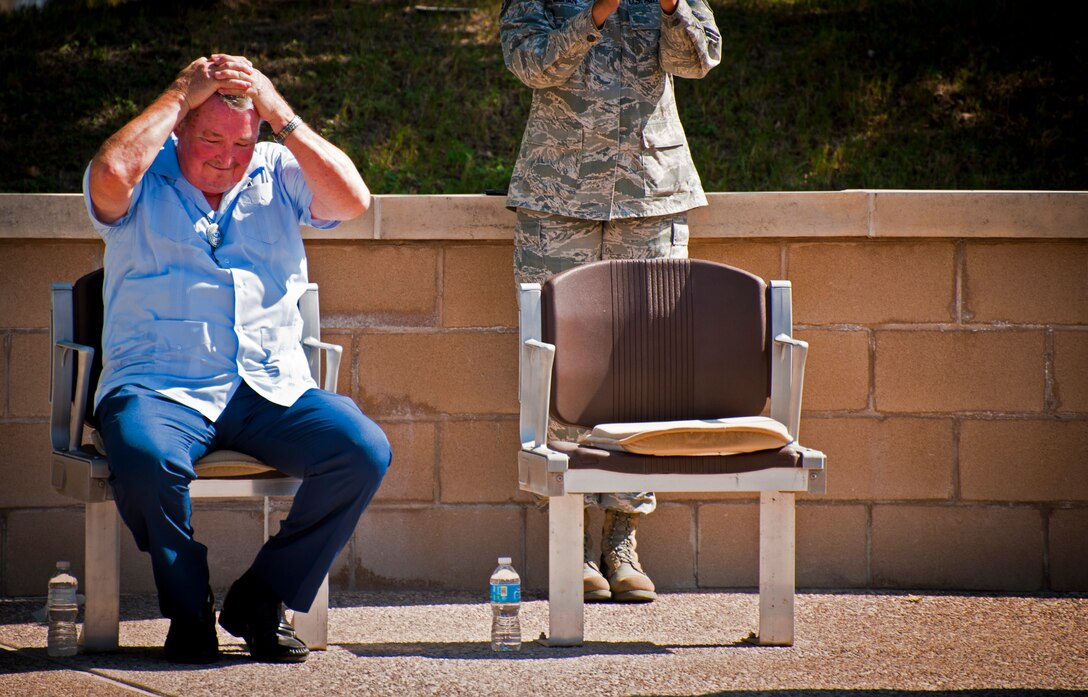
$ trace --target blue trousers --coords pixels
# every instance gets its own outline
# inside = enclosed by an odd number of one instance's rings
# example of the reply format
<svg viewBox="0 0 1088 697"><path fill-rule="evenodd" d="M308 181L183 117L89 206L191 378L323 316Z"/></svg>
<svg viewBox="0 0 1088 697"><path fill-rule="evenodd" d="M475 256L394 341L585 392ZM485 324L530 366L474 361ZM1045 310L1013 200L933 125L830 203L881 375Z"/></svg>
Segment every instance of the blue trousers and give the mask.
<svg viewBox="0 0 1088 697"><path fill-rule="evenodd" d="M98 408L101 434L109 454L110 480L120 514L140 549L149 553L164 617L196 617L202 614L209 583L207 548L194 539L189 483L197 477L192 464L211 450L228 449L246 453L303 482L278 533L264 543L250 569L292 609L307 612L336 556L352 535L361 514L374 496L391 460L391 447L380 427L362 413L349 397L311 388L289 408L267 401L243 382L215 423L195 411L155 392L136 385L122 386L103 399Z"/></svg>

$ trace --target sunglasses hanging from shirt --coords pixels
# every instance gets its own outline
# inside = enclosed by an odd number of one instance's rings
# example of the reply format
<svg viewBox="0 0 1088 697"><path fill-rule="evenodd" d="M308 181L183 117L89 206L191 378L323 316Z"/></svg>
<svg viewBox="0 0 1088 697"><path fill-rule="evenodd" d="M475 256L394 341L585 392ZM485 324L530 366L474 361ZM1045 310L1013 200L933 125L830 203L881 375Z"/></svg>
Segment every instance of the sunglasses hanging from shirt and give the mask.
<svg viewBox="0 0 1088 697"><path fill-rule="evenodd" d="M256 177L263 172L264 167L258 167L249 176L246 184L230 202L218 219L222 224L213 219L206 229L206 236L211 249L210 253L217 266L221 266L220 262L216 255L216 251L221 245L225 236L225 228L233 213L234 208L244 192L254 185ZM215 216L213 211L211 215Z"/></svg>

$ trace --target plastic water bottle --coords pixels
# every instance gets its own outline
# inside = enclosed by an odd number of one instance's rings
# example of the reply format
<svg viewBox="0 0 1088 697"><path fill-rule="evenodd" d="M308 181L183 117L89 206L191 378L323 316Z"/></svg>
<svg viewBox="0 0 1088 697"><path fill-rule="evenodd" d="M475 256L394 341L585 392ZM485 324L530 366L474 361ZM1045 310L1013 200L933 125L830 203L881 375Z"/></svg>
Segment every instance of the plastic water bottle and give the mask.
<svg viewBox="0 0 1088 697"><path fill-rule="evenodd" d="M521 598L521 590L520 577L512 566L510 557L498 557L498 565L490 579L490 594L492 613L491 647L493 651L516 651L521 649L521 632L519 615Z"/></svg>
<svg viewBox="0 0 1088 697"><path fill-rule="evenodd" d="M47 654L51 656L73 656L78 652L77 619L78 610L77 597L77 579L69 573L70 565L68 561L57 561L56 571L49 581L47 600L48 623Z"/></svg>

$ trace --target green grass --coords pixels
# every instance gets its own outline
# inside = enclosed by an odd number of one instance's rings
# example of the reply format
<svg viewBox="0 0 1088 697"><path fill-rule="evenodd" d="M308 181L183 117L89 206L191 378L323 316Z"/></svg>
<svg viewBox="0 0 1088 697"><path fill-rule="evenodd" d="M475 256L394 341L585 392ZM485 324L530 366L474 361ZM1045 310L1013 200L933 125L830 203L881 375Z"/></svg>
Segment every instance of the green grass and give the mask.
<svg viewBox="0 0 1088 697"><path fill-rule="evenodd" d="M1013 0L721 0L712 3L725 43L723 64L701 81L677 80L678 103L705 186L709 191L832 190L851 188L994 189L1088 189L1088 96L1083 9L1059 9L1060 2ZM428 0L424 5L471 9L467 12L420 12L405 0L180 2L55 0L45 8L0 15L0 192L78 192L83 169L101 141L149 103L192 58L214 52L243 53L270 76L300 114L352 157L375 193L472 193L506 186L532 94L504 69L496 30L500 0Z"/></svg>

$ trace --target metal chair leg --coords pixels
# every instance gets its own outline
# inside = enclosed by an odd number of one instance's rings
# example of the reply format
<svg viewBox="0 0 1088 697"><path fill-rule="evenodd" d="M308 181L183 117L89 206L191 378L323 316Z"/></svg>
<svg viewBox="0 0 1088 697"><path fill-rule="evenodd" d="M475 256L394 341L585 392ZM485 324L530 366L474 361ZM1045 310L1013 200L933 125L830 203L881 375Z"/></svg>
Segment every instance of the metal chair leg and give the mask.
<svg viewBox="0 0 1088 697"><path fill-rule="evenodd" d="M329 589L329 580L327 574L309 611L304 613L295 612L293 620L297 636L312 650L322 650L327 649Z"/></svg>
<svg viewBox="0 0 1088 697"><path fill-rule="evenodd" d="M327 574L308 612L294 612L293 621L297 637L302 641L312 650L327 650L328 631L329 579ZM271 506L270 497L264 496L262 505L264 532L264 539L267 541L271 533L270 517L271 513Z"/></svg>
<svg viewBox="0 0 1088 697"><path fill-rule="evenodd" d="M85 609L82 636L82 644L85 651L92 652L117 650L119 643L119 590L120 568L120 519L115 503L111 501L85 504Z"/></svg>
<svg viewBox="0 0 1088 697"><path fill-rule="evenodd" d="M760 532L760 566L759 579L760 591L758 640L761 645L792 645L794 641L795 549L795 494L791 492L762 492L761 496L759 528Z"/></svg>
<svg viewBox="0 0 1088 697"><path fill-rule="evenodd" d="M583 494L568 494L549 498L549 635L547 643L553 646L576 646L583 644L584 632L584 602L582 582L583 544Z"/></svg>

